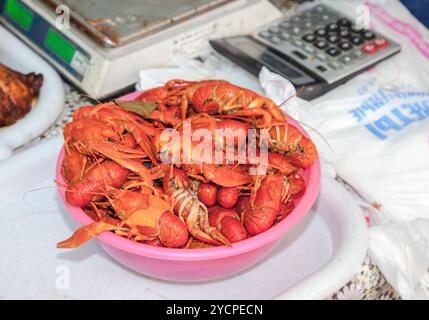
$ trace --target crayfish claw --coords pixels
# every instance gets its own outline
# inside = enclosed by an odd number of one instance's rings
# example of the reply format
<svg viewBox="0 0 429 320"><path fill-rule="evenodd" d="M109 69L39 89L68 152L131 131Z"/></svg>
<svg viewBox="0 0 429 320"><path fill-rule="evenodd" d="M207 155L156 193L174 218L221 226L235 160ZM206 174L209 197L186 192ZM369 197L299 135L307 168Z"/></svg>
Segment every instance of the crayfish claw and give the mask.
<svg viewBox="0 0 429 320"><path fill-rule="evenodd" d="M195 227L190 230L191 235L195 238L205 243L217 246L225 245L227 246L231 246L231 243L216 229L211 227L206 229L209 232L206 232L201 229L197 227Z"/></svg>
<svg viewBox="0 0 429 320"><path fill-rule="evenodd" d="M221 242L222 244L227 246L230 247L232 246L231 242L218 230L216 228L212 228L214 229L209 233L211 237L217 241Z"/></svg>
<svg viewBox="0 0 429 320"><path fill-rule="evenodd" d="M56 248L74 248L78 247L99 235L100 234L105 231L109 231L116 230L117 226L100 221L101 222L94 222L84 226L75 231L73 235L67 239L58 243Z"/></svg>

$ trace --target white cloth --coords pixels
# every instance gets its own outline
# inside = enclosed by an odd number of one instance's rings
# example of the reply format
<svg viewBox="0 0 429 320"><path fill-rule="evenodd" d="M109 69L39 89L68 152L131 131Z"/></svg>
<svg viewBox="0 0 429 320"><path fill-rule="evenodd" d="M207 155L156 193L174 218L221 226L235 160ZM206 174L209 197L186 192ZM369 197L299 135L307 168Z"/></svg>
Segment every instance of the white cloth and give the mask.
<svg viewBox="0 0 429 320"><path fill-rule="evenodd" d="M141 70L139 73L139 79L136 85L136 90L144 90L162 85L167 81L173 79L180 79L196 81L211 79L222 79L233 82L238 85L257 91L261 92L261 88L252 76L239 67L233 64L228 60L218 55L212 55L210 54L203 57L204 61L193 59L188 61L184 61L180 66L167 68L154 68Z"/></svg>
<svg viewBox="0 0 429 320"><path fill-rule="evenodd" d="M69 236L78 226L61 202L54 181L56 160L63 141L59 137L14 155L9 161L0 164L0 210L2 217L0 228L0 299L269 299L284 293L289 299L294 297L323 299L343 285L353 276L357 266L362 262L366 249L366 231L359 219L359 208L355 203L346 201L348 195L329 174L322 177L321 197L312 210L298 226L289 232L276 249L255 266L232 277L216 281L192 284L174 283L148 278L131 271L115 261L94 240L77 249L68 250L55 248L55 244ZM342 215L344 211L351 213L346 217ZM355 230L353 234L344 230ZM292 291L284 290L293 287Z"/></svg>

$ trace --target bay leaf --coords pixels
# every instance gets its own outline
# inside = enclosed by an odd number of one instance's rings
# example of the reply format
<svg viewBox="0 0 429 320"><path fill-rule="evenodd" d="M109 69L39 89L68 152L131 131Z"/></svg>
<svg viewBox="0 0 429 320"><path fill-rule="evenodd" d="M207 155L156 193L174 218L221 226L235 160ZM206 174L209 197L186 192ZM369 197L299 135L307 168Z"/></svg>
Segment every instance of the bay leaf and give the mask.
<svg viewBox="0 0 429 320"><path fill-rule="evenodd" d="M146 117L152 113L157 107L157 103L153 101L133 101L115 100L115 103L126 110L137 114L143 117Z"/></svg>

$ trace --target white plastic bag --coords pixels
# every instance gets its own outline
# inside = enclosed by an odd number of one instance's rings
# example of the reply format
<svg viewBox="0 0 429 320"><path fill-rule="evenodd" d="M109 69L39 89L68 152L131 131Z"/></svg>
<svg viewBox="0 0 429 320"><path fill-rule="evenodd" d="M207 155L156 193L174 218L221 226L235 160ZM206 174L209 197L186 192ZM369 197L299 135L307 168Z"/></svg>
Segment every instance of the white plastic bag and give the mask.
<svg viewBox="0 0 429 320"><path fill-rule="evenodd" d="M396 222L374 226L369 229L369 253L375 263L381 267L384 275L388 278L389 282L393 284L403 299L425 298L424 292L419 290L424 288L424 280L429 264L429 220L425 219L418 219L410 222ZM429 284L425 285L429 288ZM423 282L421 287L420 282Z"/></svg>
<svg viewBox="0 0 429 320"><path fill-rule="evenodd" d="M311 108L297 108L292 101L285 107L288 112L298 113L301 122L310 124L316 130L309 130L323 156L331 160L338 174L366 199L371 213L369 236L369 253L387 279L402 296L409 299L423 296L425 284L429 283L427 272L429 265L429 33L397 0L363 1L349 1L327 0L321 1L353 17L362 12L362 5L372 13L370 21L372 28L401 43L402 52L312 102ZM268 92L278 94L277 101L281 101L289 96L288 87L275 76L263 70L260 76L261 85ZM314 121L315 117L321 117L322 121ZM324 136L321 141L316 132ZM322 140L327 140L328 148Z"/></svg>

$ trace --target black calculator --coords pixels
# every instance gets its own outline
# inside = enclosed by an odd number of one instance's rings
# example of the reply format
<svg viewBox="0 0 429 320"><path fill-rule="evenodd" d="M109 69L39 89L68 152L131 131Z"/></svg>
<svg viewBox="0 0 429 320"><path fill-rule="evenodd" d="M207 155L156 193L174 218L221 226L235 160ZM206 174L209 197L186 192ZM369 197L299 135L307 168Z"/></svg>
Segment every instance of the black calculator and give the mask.
<svg viewBox="0 0 429 320"><path fill-rule="evenodd" d="M372 30L360 28L350 19L343 14L325 5L318 5L288 18L283 18L261 28L249 35L232 37L214 40L210 42L214 49L250 72L257 76L262 66L264 66L288 79L298 88L298 96L308 100L314 99L339 85L373 65L399 52L401 48L399 44L388 38Z"/></svg>

